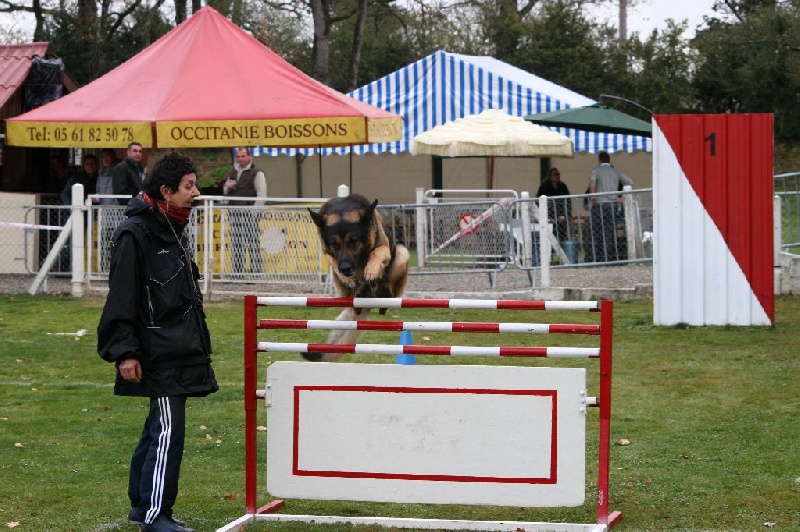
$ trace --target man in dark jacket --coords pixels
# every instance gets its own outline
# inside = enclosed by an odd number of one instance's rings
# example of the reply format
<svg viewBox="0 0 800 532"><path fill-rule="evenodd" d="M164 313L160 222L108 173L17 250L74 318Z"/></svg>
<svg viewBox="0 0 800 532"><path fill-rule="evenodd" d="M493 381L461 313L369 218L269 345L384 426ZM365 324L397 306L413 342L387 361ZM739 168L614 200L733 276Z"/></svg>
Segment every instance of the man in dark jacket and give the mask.
<svg viewBox="0 0 800 532"><path fill-rule="evenodd" d="M73 174L67 181L61 193L61 202L65 205L72 205L72 186L80 182L84 187L84 195L88 196L96 193L96 185L98 177L98 166L97 157L92 154L88 154L83 159L82 171Z"/></svg>
<svg viewBox="0 0 800 532"><path fill-rule="evenodd" d="M140 143L132 142L128 145L127 158L115 166L112 173L113 193L116 195L124 195L134 197L143 189L144 171L144 167L141 161L143 154L143 149ZM130 199L128 198L118 200L120 204L127 205Z"/></svg>
<svg viewBox="0 0 800 532"><path fill-rule="evenodd" d="M185 408L187 397L201 397L219 390L211 365L211 345L198 283L198 270L188 251L184 229L188 223L193 199L200 195L196 185L195 165L184 155L174 151L157 162L143 192L132 199L126 210L126 218L114 234L108 294L98 328L98 352L103 359L116 365L115 395L150 397L149 413L131 460L128 493L131 505L128 521L142 525L142 532L186 532L192 530L171 515L177 495L185 432Z"/></svg>

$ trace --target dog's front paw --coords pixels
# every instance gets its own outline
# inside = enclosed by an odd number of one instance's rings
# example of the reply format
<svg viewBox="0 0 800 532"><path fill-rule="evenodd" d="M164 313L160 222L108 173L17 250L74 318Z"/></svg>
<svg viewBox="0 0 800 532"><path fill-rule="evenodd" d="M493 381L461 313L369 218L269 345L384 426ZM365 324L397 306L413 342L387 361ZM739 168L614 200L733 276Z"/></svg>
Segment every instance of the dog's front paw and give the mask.
<svg viewBox="0 0 800 532"><path fill-rule="evenodd" d="M368 263L364 270L364 278L366 282L373 284L377 282L382 278L383 274L383 266L379 263L376 264Z"/></svg>

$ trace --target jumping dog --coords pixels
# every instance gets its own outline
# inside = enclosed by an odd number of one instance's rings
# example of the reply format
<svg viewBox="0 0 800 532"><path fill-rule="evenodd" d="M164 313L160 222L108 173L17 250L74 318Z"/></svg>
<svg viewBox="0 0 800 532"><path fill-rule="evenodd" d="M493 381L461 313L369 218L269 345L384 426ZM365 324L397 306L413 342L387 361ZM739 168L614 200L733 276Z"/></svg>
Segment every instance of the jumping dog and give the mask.
<svg viewBox="0 0 800 532"><path fill-rule="evenodd" d="M409 253L405 246L394 242L388 237L380 212L376 210L378 200L371 202L357 193L344 197L331 199L321 206L319 212L309 209L312 220L317 227L322 248L333 272L333 281L339 297L401 297L407 285ZM362 332L353 330L330 331L327 344L356 343ZM336 320L356 320L366 318L370 309L345 308ZM303 353L303 357L312 361L335 361L342 354ZM385 314L386 309L380 309L380 314Z"/></svg>

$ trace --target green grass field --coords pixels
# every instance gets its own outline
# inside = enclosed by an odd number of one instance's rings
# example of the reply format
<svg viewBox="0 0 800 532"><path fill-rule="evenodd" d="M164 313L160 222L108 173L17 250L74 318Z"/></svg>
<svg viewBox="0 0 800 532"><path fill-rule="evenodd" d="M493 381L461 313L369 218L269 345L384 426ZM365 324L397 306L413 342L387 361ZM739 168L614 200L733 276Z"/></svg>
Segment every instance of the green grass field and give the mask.
<svg viewBox="0 0 800 532"><path fill-rule="evenodd" d="M653 327L651 302L616 303L610 507L625 514L617 530L800 530L800 370L798 366L800 298L778 299L776 327ZM97 357L95 330L104 300L2 295L0 309L0 527L29 531L74 531L137 530L127 524L127 467L146 413L147 400L115 397L112 392L113 367ZM216 395L188 401L186 451L176 514L200 531L211 531L244 514L244 474L242 388L242 302L209 303L207 310L215 350L214 363L221 389ZM306 513L493 520L557 521L589 524L595 520L596 444L597 412L593 408L588 415L587 503L577 508L553 509L372 504L355 502L287 501L287 513ZM477 311L432 311L390 310L385 318L411 321L446 320L594 322L596 314L569 315L517 312L502 314ZM416 357L419 364L472 363L535 365L586 365L590 370L590 394L596 394L596 361L458 359ZM430 334L430 343L474 343L515 345L531 338L520 335L471 335L468 340ZM336 310L270 309L262 317L333 317ZM352 530L347 526L273 525L258 523L247 530ZM281 332L281 341L322 341L325 332ZM535 337L534 345L576 345L575 339ZM368 340L396 344L397 334L371 332ZM298 355L263 354L262 366L276 359L299 359ZM259 471L260 505L267 503L263 468ZM358 361L393 363L393 357L361 356ZM79 331L88 329L84 337L48 334ZM596 345L596 338L585 338L586 345ZM259 434L259 444L263 450L264 433ZM415 343L426 341L415 333Z"/></svg>

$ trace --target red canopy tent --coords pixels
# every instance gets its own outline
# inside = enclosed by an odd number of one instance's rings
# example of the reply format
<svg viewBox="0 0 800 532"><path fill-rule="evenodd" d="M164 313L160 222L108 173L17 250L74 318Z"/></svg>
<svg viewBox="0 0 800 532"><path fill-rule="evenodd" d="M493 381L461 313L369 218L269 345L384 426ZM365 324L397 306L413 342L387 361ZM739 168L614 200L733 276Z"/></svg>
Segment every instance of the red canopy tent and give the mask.
<svg viewBox="0 0 800 532"><path fill-rule="evenodd" d="M146 147L186 147L279 146L302 147L335 146L400 140L403 120L398 116L363 103L340 93L304 74L210 7L205 7L128 61L84 87L60 99L7 121L7 141L9 145L51 147L125 147L134 140Z"/></svg>

